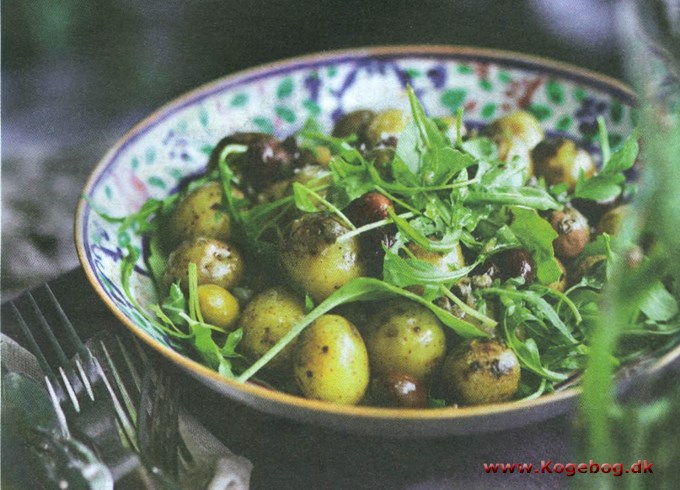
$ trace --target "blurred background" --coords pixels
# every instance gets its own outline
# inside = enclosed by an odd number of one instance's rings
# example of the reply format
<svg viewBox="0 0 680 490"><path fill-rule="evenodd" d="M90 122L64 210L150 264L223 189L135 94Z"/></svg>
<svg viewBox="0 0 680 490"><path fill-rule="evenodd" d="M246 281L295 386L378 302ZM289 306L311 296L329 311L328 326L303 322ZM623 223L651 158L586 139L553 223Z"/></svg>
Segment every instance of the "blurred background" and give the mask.
<svg viewBox="0 0 680 490"><path fill-rule="evenodd" d="M457 44L519 51L557 59L620 78L623 70L616 47L613 18L614 0L423 0L418 2L375 0L314 1L310 0L195 1L165 0L33 0L28 2L14 1L1 2L2 150L2 293L5 298L78 265L72 237L73 217L77 199L90 171L111 145L139 120L162 104L196 86L235 71L282 58L319 51L382 44Z"/></svg>

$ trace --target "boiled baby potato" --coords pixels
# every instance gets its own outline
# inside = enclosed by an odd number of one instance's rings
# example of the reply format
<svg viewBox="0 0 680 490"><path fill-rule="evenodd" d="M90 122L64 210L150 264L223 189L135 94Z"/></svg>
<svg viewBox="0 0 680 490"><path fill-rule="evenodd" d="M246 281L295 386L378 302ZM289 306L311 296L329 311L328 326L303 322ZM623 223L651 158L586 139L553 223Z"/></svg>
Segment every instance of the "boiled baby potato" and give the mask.
<svg viewBox="0 0 680 490"><path fill-rule="evenodd" d="M397 371L409 374L424 381L428 381L443 359L446 351L446 338L442 325L433 313L425 307L416 303L404 300L390 300L370 318L365 337L372 369L376 375Z"/></svg>
<svg viewBox="0 0 680 490"><path fill-rule="evenodd" d="M281 247L281 263L291 279L318 303L322 301L352 279L367 275L367 267L360 255L360 247L358 237L353 237L348 240L340 241L336 239L350 230L334 217L323 213L306 214L292 222L288 228Z"/></svg>
<svg viewBox="0 0 680 490"><path fill-rule="evenodd" d="M243 330L243 337L239 346L247 356L254 360L259 359L275 344L300 320L305 316L305 307L303 299L285 287L280 286L265 290L256 295L246 306L240 319L240 325ZM295 341L289 344L267 364L268 369L281 369L288 370L291 362Z"/></svg>
<svg viewBox="0 0 680 490"><path fill-rule="evenodd" d="M294 358L294 371L297 384L305 397L341 404L350 405L356 404L364 397L369 381L369 361L364 341L354 325L341 316L329 314L320 317L304 330L300 336Z"/></svg>
<svg viewBox="0 0 680 490"><path fill-rule="evenodd" d="M182 199L169 217L167 224L167 233L168 241L172 244L177 244L187 239L199 237L211 238L224 241L228 239L230 234L230 222L228 214L222 207L222 186L216 182L211 182L195 189Z"/></svg>
<svg viewBox="0 0 680 490"><path fill-rule="evenodd" d="M464 343L453 350L446 358L442 367L441 381L443 389L451 400L464 405L470 405L500 402L510 400L518 390L520 379L520 366L517 358L513 351L498 341L486 339L476 339Z"/></svg>
<svg viewBox="0 0 680 490"><path fill-rule="evenodd" d="M221 328L226 331L232 331L239 314L240 310L238 301L229 291L215 284L204 284L197 287L197 292L200 310L203 318L206 322Z"/></svg>
<svg viewBox="0 0 680 490"><path fill-rule="evenodd" d="M398 109L389 109L378 112L371 120L366 129L366 139L369 146L373 147L380 144L388 146L396 146L397 139L405 129L409 121L410 117L405 113Z"/></svg>
<svg viewBox="0 0 680 490"><path fill-rule="evenodd" d="M542 177L548 185L566 184L570 190L574 189L581 173L585 179L593 176L597 170L594 160L588 151L577 146L572 140L565 138L555 138L542 141L532 150L532 159L534 167L534 173L538 178Z"/></svg>
<svg viewBox="0 0 680 490"><path fill-rule="evenodd" d="M225 289L229 289L241 282L244 272L244 260L236 248L228 243L213 239L201 237L185 241L170 254L164 276L165 285L169 287L173 283L180 281L181 286L186 292L188 288L188 268L190 263L196 264L198 284L215 284Z"/></svg>
<svg viewBox="0 0 680 490"><path fill-rule="evenodd" d="M493 140L498 148L498 156L500 160L509 161L517 155L526 163L525 177L533 176L533 169L531 163L530 152L538 143L544 139L544 132L535 116L526 111L515 111L499 118L483 130L482 134Z"/></svg>
<svg viewBox="0 0 680 490"><path fill-rule="evenodd" d="M631 211L631 205L621 205L612 209L603 215L599 222L598 222L596 231L598 235L601 234L606 233L613 236L618 234L623 227L623 223Z"/></svg>

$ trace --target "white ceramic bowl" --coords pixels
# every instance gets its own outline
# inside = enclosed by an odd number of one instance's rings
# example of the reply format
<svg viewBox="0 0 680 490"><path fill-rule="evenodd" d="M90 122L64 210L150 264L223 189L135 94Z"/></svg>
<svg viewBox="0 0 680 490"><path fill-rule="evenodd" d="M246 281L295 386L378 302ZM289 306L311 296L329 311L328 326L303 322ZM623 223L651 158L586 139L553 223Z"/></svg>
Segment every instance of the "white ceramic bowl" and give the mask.
<svg viewBox="0 0 680 490"><path fill-rule="evenodd" d="M122 292L117 226L102 219L91 206L118 217L134 212L150 197L164 197L175 189L180 179L205 167L209 152L221 137L236 131L266 131L284 137L299 129L309 116L314 116L329 130L339 114L359 108L408 108L405 86L410 83L430 115L455 114L458 107L464 107L466 122L483 124L507 112L522 108L533 111L549 134L563 134L587 144L596 133L596 116L603 115L614 144L632 132L632 91L613 79L560 63L514 53L445 46L398 46L330 52L282 61L231 75L199 88L167 104L133 128L103 158L88 181L76 215L76 242L80 260L94 288L123 324L160 353L221 394L268 413L355 432L395 436L437 436L498 430L527 424L564 413L574 401L578 390L569 389L531 401L503 403L476 407L412 410L337 405L301 398L248 383L238 384L195 362L168 337L154 328L136 311ZM156 301L153 286L140 261L131 279L132 291L140 305ZM133 245L141 248L140 238L130 237Z"/></svg>

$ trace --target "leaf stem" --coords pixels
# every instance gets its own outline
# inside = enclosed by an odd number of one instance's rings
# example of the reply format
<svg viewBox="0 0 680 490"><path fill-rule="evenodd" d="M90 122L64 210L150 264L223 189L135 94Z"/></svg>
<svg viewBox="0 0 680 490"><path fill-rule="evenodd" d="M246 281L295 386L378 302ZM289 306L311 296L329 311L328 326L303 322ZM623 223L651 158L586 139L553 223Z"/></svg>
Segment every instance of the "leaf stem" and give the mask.
<svg viewBox="0 0 680 490"><path fill-rule="evenodd" d="M479 320L483 325L492 329L496 329L497 322L489 317L481 313L464 302L454 294L447 288L441 285L440 290L447 298L453 302L467 315Z"/></svg>
<svg viewBox="0 0 680 490"><path fill-rule="evenodd" d="M367 231L374 229L379 228L387 224L393 223L393 219L387 218L382 220L381 220L362 226L344 234L337 238L337 241L342 242L348 240L353 237L361 234ZM414 216L414 214L410 212L408 212L397 215L401 218L410 218Z"/></svg>

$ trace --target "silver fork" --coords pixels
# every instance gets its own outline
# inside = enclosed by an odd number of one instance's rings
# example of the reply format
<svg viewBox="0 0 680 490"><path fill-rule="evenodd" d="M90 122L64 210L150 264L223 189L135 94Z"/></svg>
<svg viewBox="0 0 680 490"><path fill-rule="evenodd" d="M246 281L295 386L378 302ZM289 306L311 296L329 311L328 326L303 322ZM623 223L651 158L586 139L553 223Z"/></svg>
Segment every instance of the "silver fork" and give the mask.
<svg viewBox="0 0 680 490"><path fill-rule="evenodd" d="M10 305L19 326L44 375L44 381L55 411L63 437L77 439L92 447L109 470L117 488L157 488L157 484L144 467L135 450L136 440L134 426L116 395L98 360L81 340L51 289L46 283L34 293L29 292L12 301ZM35 296L42 290L43 296L40 302Z"/></svg>
<svg viewBox="0 0 680 490"><path fill-rule="evenodd" d="M124 342L119 335L102 333L89 340L87 344L101 362L104 370L108 374L125 410L128 417L136 427L137 443L142 460L164 483L167 489L175 487L180 473L190 467L193 462L179 432L179 399L183 390L176 374L162 366L151 361L134 337L130 342Z"/></svg>

